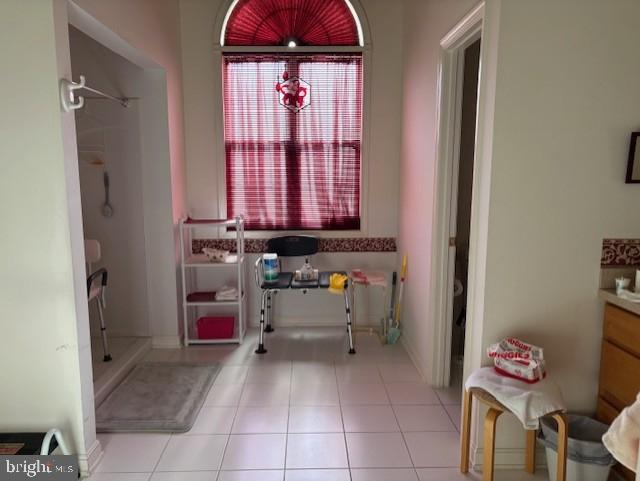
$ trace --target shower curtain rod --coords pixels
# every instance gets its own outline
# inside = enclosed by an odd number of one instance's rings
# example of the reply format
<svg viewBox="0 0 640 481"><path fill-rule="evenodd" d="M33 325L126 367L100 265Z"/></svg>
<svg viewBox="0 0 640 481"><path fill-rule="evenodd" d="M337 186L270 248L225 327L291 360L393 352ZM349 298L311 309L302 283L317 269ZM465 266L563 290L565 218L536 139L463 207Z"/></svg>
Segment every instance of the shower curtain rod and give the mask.
<svg viewBox="0 0 640 481"><path fill-rule="evenodd" d="M86 90L95 94L99 97L85 97L89 99L95 99L102 98L118 102L122 106L126 108L129 107L130 100L138 99L138 97L116 97L89 86L86 85L86 78L82 75L80 75L80 81L77 83L64 78L60 79L60 99L63 109L67 112L80 109L83 107L85 98L82 96L77 96L73 93L78 90Z"/></svg>
<svg viewBox="0 0 640 481"><path fill-rule="evenodd" d="M83 89L98 95L99 96L111 100L119 102L122 106L126 108L129 106L129 102L132 98L124 97L116 97L103 92L97 89L90 87L86 85L83 85L82 88ZM96 97L84 97L90 99Z"/></svg>

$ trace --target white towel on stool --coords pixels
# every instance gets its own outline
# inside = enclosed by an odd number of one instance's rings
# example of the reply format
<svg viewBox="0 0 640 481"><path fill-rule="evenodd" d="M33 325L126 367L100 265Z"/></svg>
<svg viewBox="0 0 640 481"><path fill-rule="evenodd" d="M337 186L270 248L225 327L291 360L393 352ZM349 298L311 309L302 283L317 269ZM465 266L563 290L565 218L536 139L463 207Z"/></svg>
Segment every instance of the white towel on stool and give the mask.
<svg viewBox="0 0 640 481"><path fill-rule="evenodd" d="M638 459L640 444L640 395L638 395L636 402L623 410L613 422L609 429L603 437L603 442L605 446L615 458L618 461L631 470L636 471L638 464Z"/></svg>
<svg viewBox="0 0 640 481"><path fill-rule="evenodd" d="M474 372L468 379L465 385L465 389L476 388L484 389L516 416L527 430L539 429L539 418L553 412L566 410L564 401L558 385L547 377L541 381L531 384L498 374L492 367L485 367Z"/></svg>

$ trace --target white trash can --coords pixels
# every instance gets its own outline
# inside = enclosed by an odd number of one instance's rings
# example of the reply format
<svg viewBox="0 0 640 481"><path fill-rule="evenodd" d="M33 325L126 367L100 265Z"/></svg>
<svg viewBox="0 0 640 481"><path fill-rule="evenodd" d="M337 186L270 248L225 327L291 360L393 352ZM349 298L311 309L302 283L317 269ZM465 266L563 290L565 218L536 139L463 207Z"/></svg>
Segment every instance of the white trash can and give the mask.
<svg viewBox="0 0 640 481"><path fill-rule="evenodd" d="M616 462L602 442L602 437L607 430L608 426L585 416L569 415L568 420L567 472L566 481L607 481L611 466ZM538 436L539 443L545 445L548 471L550 481L556 481L557 467L557 425L552 419L544 418L541 422L541 429Z"/></svg>

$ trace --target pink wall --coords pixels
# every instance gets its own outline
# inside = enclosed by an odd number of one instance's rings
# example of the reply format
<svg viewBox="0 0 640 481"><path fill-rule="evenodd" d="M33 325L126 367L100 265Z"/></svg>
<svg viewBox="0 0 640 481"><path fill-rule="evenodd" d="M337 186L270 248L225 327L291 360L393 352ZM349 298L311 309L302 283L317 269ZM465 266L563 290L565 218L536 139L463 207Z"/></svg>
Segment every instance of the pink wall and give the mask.
<svg viewBox="0 0 640 481"><path fill-rule="evenodd" d="M430 300L432 229L434 214L434 183L435 175L438 68L441 38L478 2L474 0L408 0L405 4L404 29L404 99L400 202L399 252L408 254L409 264L408 280L405 287L406 299L404 309L405 329L404 342L424 376L428 379L432 362L428 343L433 334Z"/></svg>

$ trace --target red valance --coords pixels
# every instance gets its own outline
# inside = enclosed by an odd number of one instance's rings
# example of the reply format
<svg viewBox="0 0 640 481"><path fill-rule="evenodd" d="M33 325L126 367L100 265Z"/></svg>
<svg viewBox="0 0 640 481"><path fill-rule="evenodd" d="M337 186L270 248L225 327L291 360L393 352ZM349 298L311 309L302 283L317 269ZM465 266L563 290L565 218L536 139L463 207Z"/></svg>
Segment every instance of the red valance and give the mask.
<svg viewBox="0 0 640 481"><path fill-rule="evenodd" d="M302 46L359 46L358 30L354 17L345 0L240 0L235 6L228 20L225 33L225 46L277 46L286 45L292 40Z"/></svg>

